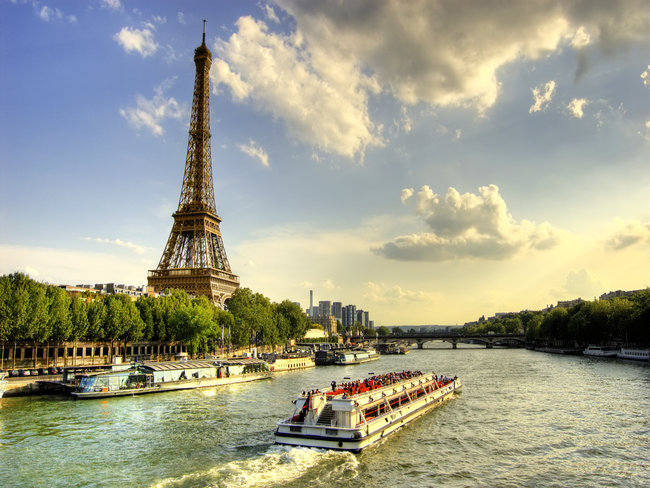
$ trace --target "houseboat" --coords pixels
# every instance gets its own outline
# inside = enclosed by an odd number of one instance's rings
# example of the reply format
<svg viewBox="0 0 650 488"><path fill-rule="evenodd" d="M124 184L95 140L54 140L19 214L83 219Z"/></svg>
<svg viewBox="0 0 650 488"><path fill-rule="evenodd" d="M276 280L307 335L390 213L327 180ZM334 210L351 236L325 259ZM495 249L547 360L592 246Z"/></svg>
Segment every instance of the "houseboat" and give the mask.
<svg viewBox="0 0 650 488"><path fill-rule="evenodd" d="M311 352L288 352L290 353L278 354L266 354L261 356L268 364L271 372L294 371L315 367L316 364L312 355Z"/></svg>
<svg viewBox="0 0 650 488"><path fill-rule="evenodd" d="M203 360L189 361L147 362L122 371L83 374L79 379L79 387L71 393L75 398L82 399L144 394L186 389L209 387L266 379L270 378L271 374L267 363L261 360L250 358L237 358L225 360L207 361Z"/></svg>
<svg viewBox="0 0 650 488"><path fill-rule="evenodd" d="M592 345L590 345L585 349L583 351L583 355L602 357L616 357L618 352L616 349L611 348Z"/></svg>
<svg viewBox="0 0 650 488"><path fill-rule="evenodd" d="M305 392L294 401L295 407L292 416L278 423L275 433L275 442L279 444L358 452L382 439L452 397L462 386L459 378L438 377L435 373L428 373L404 371L375 376L359 381L338 385L333 382L331 390L325 391L316 390Z"/></svg>
<svg viewBox="0 0 650 488"><path fill-rule="evenodd" d="M630 359L644 361L650 361L650 349L621 348L620 352L616 355L620 359Z"/></svg>
<svg viewBox="0 0 650 488"><path fill-rule="evenodd" d="M378 351L379 349L380 354L385 354L389 355L394 354L408 354L410 351L407 346L402 344L392 343L383 343L378 346Z"/></svg>
<svg viewBox="0 0 650 488"><path fill-rule="evenodd" d="M337 352L334 357L334 364L339 365L344 365L359 364L380 359L380 355L372 348L365 348L363 349L356 349Z"/></svg>

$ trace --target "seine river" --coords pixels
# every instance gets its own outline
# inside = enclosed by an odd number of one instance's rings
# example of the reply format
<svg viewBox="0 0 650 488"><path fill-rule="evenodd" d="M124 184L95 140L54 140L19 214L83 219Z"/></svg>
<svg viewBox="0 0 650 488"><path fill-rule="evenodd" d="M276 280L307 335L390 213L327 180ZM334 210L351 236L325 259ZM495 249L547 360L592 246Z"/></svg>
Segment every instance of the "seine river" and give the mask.
<svg viewBox="0 0 650 488"><path fill-rule="evenodd" d="M134 397L79 401L59 397L3 398L0 413L0 484L4 487L155 487L160 488L215 487L301 487L460 486L511 487L532 486L583 487L606 486L650 486L650 366L625 361L551 355L519 349L508 350L467 347L455 350L439 348L415 350L406 356L385 356L371 364L343 367L318 367L307 371L277 374L273 380L217 388ZM463 393L360 455L273 445L275 423L291 413L292 399L305 388L327 388L332 380L403 369L417 369L451 375L457 374L464 382Z"/></svg>

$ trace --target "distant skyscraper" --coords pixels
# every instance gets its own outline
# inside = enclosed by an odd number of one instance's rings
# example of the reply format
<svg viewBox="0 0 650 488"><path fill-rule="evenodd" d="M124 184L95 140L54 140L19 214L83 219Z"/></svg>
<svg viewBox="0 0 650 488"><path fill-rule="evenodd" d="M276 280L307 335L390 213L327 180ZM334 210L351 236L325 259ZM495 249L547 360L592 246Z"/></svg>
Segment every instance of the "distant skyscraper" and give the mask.
<svg viewBox="0 0 650 488"><path fill-rule="evenodd" d="M341 321L342 319L342 303L340 302L333 302L332 305L332 309L331 313L337 320Z"/></svg>
<svg viewBox="0 0 650 488"><path fill-rule="evenodd" d="M343 306L342 323L343 327L348 327L354 325L356 318L356 305L348 305L344 307Z"/></svg>
<svg viewBox="0 0 650 488"><path fill-rule="evenodd" d="M318 311L318 315L321 317L327 317L331 315L332 315L331 310L331 302L329 301L319 301Z"/></svg>
<svg viewBox="0 0 650 488"><path fill-rule="evenodd" d="M310 303L308 316L313 317L312 313L313 309L313 290L310 290Z"/></svg>

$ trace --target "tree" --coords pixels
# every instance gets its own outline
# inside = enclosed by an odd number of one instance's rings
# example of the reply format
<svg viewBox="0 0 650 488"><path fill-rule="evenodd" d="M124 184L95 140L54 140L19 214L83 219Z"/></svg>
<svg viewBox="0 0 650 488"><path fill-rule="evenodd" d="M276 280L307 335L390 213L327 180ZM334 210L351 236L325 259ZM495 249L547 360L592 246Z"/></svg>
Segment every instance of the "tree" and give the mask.
<svg viewBox="0 0 650 488"><path fill-rule="evenodd" d="M5 349L5 342L8 341L11 335L11 312L12 286L8 276L2 276L0 279L0 342L2 348L0 352L0 370L4 369Z"/></svg>
<svg viewBox="0 0 650 488"><path fill-rule="evenodd" d="M556 340L565 341L568 336L568 325L569 315L567 309L562 307L557 307L548 312L543 319L539 329L541 338L549 340Z"/></svg>
<svg viewBox="0 0 650 488"><path fill-rule="evenodd" d="M12 290L10 299L9 312L10 334L13 339L14 346L13 363L12 368L15 368L15 363L17 346L17 342L26 338L28 334L29 314L30 297L29 294L29 280L28 276L21 273L14 273L9 276Z"/></svg>
<svg viewBox="0 0 650 488"><path fill-rule="evenodd" d="M124 322L121 335L120 337L124 344L124 358L126 361L126 349L128 341L137 341L142 338L144 329L144 324L141 318L138 310L131 298L126 295L118 295L122 300L123 304Z"/></svg>
<svg viewBox="0 0 650 488"><path fill-rule="evenodd" d="M390 335L390 332L388 328L384 326L380 326L377 330L377 334L380 336L384 337Z"/></svg>
<svg viewBox="0 0 650 488"><path fill-rule="evenodd" d="M28 334L34 343L33 354L33 366L35 369L37 362L37 347L39 343L44 343L48 342L52 332L48 324L48 299L46 295L46 290L45 286L30 279L29 286L30 303L29 312L29 321Z"/></svg>
<svg viewBox="0 0 650 488"><path fill-rule="evenodd" d="M69 338L72 330L72 324L70 318L70 298L64 290L57 287L51 286L47 288L47 295L49 299L49 318L48 325L51 330L52 337L58 346ZM55 366L57 356L55 353Z"/></svg>
<svg viewBox="0 0 650 488"><path fill-rule="evenodd" d="M109 359L112 361L114 344L125 332L126 314L123 298L124 295L119 295L108 295L104 300L105 312L102 325L105 339L110 341Z"/></svg>
<svg viewBox="0 0 650 488"><path fill-rule="evenodd" d="M275 318L276 326L280 340L284 342L288 339L296 339L304 337L305 333L311 326L309 319L305 315L299 305L285 299L283 302L273 305L273 313Z"/></svg>

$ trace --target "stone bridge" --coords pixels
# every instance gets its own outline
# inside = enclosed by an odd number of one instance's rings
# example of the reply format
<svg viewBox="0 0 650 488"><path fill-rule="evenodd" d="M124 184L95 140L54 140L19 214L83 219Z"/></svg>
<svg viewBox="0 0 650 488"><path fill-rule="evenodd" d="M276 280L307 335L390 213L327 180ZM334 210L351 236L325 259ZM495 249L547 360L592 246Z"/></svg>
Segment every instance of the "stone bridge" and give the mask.
<svg viewBox="0 0 650 488"><path fill-rule="evenodd" d="M452 343L452 348L456 349L458 343L483 344L487 348L492 348L496 345L501 346L524 347L525 343L525 335L522 333L481 333L477 334L456 332L448 333L430 332L432 333L414 333L392 334L388 336L378 337L376 343L400 342L416 343L419 350L426 342L441 341Z"/></svg>

